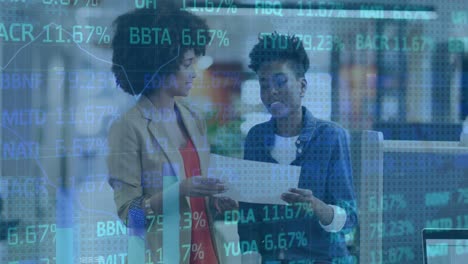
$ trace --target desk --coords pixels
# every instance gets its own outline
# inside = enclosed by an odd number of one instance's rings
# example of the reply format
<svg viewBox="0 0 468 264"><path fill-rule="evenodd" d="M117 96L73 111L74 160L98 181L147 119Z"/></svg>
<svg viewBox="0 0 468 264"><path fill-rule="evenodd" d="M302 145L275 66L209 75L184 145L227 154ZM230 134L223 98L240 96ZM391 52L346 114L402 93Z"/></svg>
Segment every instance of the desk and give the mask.
<svg viewBox="0 0 468 264"><path fill-rule="evenodd" d="M468 228L468 214L466 210L468 203L468 147L461 147L458 142L419 141L404 141L384 140L384 160L383 195L381 203L378 208L382 211L382 223L373 226L374 236L382 236L382 260L389 261L390 252L396 252L402 256L401 263L422 263L422 240L421 229L426 228ZM370 203L366 209L370 211Z"/></svg>

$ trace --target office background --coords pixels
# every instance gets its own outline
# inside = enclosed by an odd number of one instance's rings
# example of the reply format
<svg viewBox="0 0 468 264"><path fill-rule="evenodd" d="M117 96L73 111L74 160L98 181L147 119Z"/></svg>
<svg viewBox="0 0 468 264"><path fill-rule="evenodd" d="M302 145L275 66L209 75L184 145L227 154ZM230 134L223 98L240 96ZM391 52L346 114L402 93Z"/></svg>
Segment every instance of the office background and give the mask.
<svg viewBox="0 0 468 264"><path fill-rule="evenodd" d="M203 113L208 123L209 137L213 153L242 158L244 136L251 127L270 118L260 101L258 81L248 67L248 53L261 33L279 32L299 35L303 40L311 62L310 70L306 74L308 90L303 102L317 117L338 122L350 131L374 130L383 132L384 139L396 148L384 156L383 191L381 200L368 197L369 203L360 210L378 210L383 214L382 223L374 223L374 236L382 238L382 251L373 253L375 263L421 263L420 229L424 227L468 227L468 215L461 213L461 208L468 204L467 176L468 150L458 145L464 121L468 114L468 35L468 3L464 1L246 1L219 0L213 1L180 1L180 5L205 18L212 30L206 56L199 61L197 79L189 97L191 104ZM110 71L112 22L117 16L134 8L156 8L162 1L57 0L6 1L0 1L0 58L1 156L0 193L3 203L1 215L2 227L0 262L7 263L35 260L41 263L56 263L57 225L71 227L73 240L68 250L74 254L73 263L98 263L103 259L120 263L128 235L116 216L110 189L106 182L106 136L110 123L135 103L136 98L125 94L116 87L114 77ZM431 142L426 152L413 150L423 142ZM56 223L62 217L70 220L71 224ZM350 247L359 248L350 241Z"/></svg>

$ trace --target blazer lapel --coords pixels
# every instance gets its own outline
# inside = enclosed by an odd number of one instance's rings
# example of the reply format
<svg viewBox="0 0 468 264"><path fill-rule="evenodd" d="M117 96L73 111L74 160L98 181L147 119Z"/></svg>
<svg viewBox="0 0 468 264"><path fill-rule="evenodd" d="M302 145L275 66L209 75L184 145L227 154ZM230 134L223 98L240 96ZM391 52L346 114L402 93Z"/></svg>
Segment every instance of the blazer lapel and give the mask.
<svg viewBox="0 0 468 264"><path fill-rule="evenodd" d="M142 95L139 100L137 104L139 109L142 113L143 117L149 120L148 125L148 130L162 150L167 159L170 166L166 166L165 167L163 163L163 168L171 168L172 171L163 171L164 174L168 176L176 176L179 181L186 178L182 157L177 146L176 146L169 140L169 136L166 131L159 126L160 123L165 122L165 116L161 116L154 106L147 97Z"/></svg>

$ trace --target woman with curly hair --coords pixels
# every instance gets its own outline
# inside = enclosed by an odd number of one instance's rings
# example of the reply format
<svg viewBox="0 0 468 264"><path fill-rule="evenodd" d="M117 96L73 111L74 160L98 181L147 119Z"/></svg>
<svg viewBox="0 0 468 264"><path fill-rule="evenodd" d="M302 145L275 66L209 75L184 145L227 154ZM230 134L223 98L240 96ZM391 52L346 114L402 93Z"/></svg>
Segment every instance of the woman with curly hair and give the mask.
<svg viewBox="0 0 468 264"><path fill-rule="evenodd" d="M114 21L115 31L112 43L113 53L113 64L112 69L119 87L125 92L139 97L136 105L115 121L111 127L108 138L110 150L108 159L109 175L109 182L114 190L114 197L119 217L134 230L144 230L146 234L146 263L157 263L161 260L165 263L223 263L225 256L223 250L223 243L213 227L213 212L232 209L237 206L236 202L226 198L216 198L211 195L222 193L227 189L224 183L214 179L206 177L209 163L209 147L205 122L197 112L192 109L188 103L178 98L188 96L196 74L194 68L197 58L205 53L205 46L194 42L186 43L185 38L197 39L197 34L205 34L208 26L202 19L186 11L168 6L162 8L158 7L158 11L141 9L120 16Z"/></svg>

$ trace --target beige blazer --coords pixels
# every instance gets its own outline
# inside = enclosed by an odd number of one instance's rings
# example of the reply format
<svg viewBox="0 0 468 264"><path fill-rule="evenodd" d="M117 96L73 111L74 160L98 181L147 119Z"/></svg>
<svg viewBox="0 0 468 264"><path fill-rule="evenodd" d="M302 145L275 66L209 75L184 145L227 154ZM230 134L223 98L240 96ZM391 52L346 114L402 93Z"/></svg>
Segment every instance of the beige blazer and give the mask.
<svg viewBox="0 0 468 264"><path fill-rule="evenodd" d="M191 236L191 214L189 198L179 198L178 193L178 184L181 180L186 178L182 157L177 147L169 139L169 132L164 130L160 127L161 122L167 122L169 115L159 115L154 106L147 97L141 96L136 105L113 123L110 129L108 139L110 152L108 157L109 181L114 190L114 198L119 216L123 221L127 222L130 205L142 197L149 197L157 193L163 192L164 215L148 215L146 231L146 263L157 263L163 259L172 263L189 263ZM176 105L180 111L182 119L190 137L196 147L200 161L201 173L203 177L207 176L210 149L206 133L206 126L204 120L183 101L176 100ZM212 238L217 256L221 263L232 263L232 254L226 254L225 247L230 241L222 241L224 236L219 234L225 228L217 223L218 228L214 229L211 210L206 199ZM179 256L175 253L178 246Z"/></svg>

